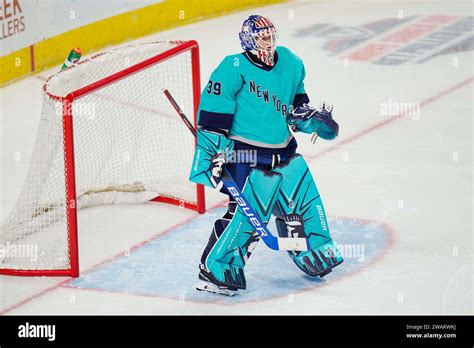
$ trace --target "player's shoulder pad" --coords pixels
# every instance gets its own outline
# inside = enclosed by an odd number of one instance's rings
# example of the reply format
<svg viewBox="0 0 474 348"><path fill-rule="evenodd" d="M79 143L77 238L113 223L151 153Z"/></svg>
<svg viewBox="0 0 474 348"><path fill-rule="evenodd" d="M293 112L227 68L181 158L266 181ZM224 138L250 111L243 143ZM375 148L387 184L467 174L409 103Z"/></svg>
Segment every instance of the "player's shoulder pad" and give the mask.
<svg viewBox="0 0 474 348"><path fill-rule="evenodd" d="M290 61L296 64L303 64L303 62L301 58L294 53L288 48L283 46L278 46L277 45L276 50L278 54L278 60L282 59Z"/></svg>
<svg viewBox="0 0 474 348"><path fill-rule="evenodd" d="M226 56L225 56L221 62L220 61L219 68L221 68L227 70L232 70L237 69L241 66L240 65L242 58L243 58L241 54L234 54Z"/></svg>
<svg viewBox="0 0 474 348"><path fill-rule="evenodd" d="M237 54L232 54L234 55L229 55L223 58L222 60L212 73L211 79L217 79L222 82L223 81L234 81L236 82L241 80L241 73L240 66L242 62L242 57Z"/></svg>

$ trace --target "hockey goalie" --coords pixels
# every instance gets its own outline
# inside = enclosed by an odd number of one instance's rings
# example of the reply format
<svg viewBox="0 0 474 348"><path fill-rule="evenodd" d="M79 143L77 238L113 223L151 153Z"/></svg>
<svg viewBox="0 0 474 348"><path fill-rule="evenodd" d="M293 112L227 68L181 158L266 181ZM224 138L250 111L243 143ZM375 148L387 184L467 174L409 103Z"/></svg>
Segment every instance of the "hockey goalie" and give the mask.
<svg viewBox="0 0 474 348"><path fill-rule="evenodd" d="M239 36L244 52L225 57L213 72L207 85L202 93L198 116L198 137L196 151L191 169L190 180L219 190L229 196L227 211L223 217L215 221L209 241L202 254L197 289L232 296L237 290L247 288L244 272L245 265L260 238L239 205L220 182L224 167L247 198L259 206L260 218L267 224L271 215L275 216L277 235L284 238L306 238L309 248L305 251L288 250L288 254L299 269L310 276L323 277L343 261L331 238L323 205L313 178L303 157L296 153L297 143L291 131L312 134L329 141L338 135L338 125L332 117L332 108L323 107L319 109L309 106L309 98L304 88L305 71L304 62L287 48L276 45L278 31L269 19L259 15L253 15L244 21ZM256 156L235 156L241 151ZM242 158L253 159L246 162Z"/></svg>

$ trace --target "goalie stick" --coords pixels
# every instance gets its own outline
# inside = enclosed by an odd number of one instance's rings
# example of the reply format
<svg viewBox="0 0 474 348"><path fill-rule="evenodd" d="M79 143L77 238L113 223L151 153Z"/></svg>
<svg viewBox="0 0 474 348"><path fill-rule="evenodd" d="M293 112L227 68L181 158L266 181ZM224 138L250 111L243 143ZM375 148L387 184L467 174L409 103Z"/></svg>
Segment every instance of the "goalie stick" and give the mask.
<svg viewBox="0 0 474 348"><path fill-rule="evenodd" d="M251 206L242 192L236 184L234 180L225 167L221 179L224 185L235 200L244 213L249 219L254 227L258 227L256 230L266 245L273 250L296 251L305 251L309 250L309 242L306 238L286 237L275 237L268 229L265 224ZM198 133L176 101L168 90L164 88L163 92L187 127L196 139Z"/></svg>

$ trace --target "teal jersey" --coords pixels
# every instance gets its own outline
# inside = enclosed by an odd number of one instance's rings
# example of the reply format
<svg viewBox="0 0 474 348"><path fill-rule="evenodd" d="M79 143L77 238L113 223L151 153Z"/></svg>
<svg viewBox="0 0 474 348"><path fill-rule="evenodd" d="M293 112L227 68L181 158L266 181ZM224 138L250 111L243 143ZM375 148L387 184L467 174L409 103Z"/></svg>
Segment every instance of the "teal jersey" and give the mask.
<svg viewBox="0 0 474 348"><path fill-rule="evenodd" d="M204 127L228 130L228 137L251 145L269 148L283 148L292 140L293 136L287 124L286 117L292 105L309 102L304 87L305 69L302 60L285 47L278 46L276 50L277 60L273 67L258 65L246 53L236 54L225 57L218 67L214 70L206 87L202 93L198 116L198 124Z"/></svg>

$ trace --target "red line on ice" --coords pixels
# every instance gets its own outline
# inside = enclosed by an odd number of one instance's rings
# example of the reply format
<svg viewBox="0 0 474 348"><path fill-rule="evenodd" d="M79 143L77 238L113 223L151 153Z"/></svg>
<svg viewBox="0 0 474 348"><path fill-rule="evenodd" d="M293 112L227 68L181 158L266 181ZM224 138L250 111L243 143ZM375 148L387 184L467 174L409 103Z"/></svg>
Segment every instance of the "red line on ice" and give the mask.
<svg viewBox="0 0 474 348"><path fill-rule="evenodd" d="M325 150L320 152L313 155L305 155L306 158L313 159L320 157L339 148L343 145L347 144L365 135L383 127L396 121L403 120L406 113L407 112L403 112L398 115L392 117L381 122L377 123L372 126L352 135L344 140ZM420 108L421 108L446 95L470 83L474 80L474 76L471 77L435 95L424 100L420 104Z"/></svg>
<svg viewBox="0 0 474 348"><path fill-rule="evenodd" d="M42 296L64 285L72 279L68 278L59 283L43 290L1 311L0 310L0 315L3 315L31 301L32 300ZM197 214L195 214L190 217L170 227L135 245L130 248L130 252L142 246L158 236L163 235L163 236L169 233L176 228L187 223L192 219L196 218ZM124 252L122 251L90 267L81 273L82 274L88 273L92 271L103 264L108 262L120 256L123 256ZM221 202L217 203L208 209L212 209L222 204L222 200Z"/></svg>

